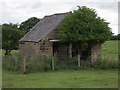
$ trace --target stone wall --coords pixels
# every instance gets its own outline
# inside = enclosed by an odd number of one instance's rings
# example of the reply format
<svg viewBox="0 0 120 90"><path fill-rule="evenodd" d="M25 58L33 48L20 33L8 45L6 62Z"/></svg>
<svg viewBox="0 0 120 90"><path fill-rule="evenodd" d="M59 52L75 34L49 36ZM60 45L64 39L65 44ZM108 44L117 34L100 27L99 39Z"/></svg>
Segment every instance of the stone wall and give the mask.
<svg viewBox="0 0 120 90"><path fill-rule="evenodd" d="M19 44L20 56L24 58L32 58L36 56L38 54L49 56L52 56L53 54L53 42L50 42L51 39L57 39L58 35L57 37L58 33L57 35L58 31L56 28L55 30L54 30L51 32L43 39L39 42L38 43L32 42L20 42Z"/></svg>
<svg viewBox="0 0 120 90"><path fill-rule="evenodd" d="M19 51L20 49L19 53L20 51L20 56L24 58L29 58L33 57L37 54L38 44L39 43L29 42L23 42L19 44Z"/></svg>
<svg viewBox="0 0 120 90"><path fill-rule="evenodd" d="M96 61L96 60L101 58L101 44L96 44L98 45L94 45L91 49L91 62L93 65L94 61Z"/></svg>
<svg viewBox="0 0 120 90"><path fill-rule="evenodd" d="M52 56L53 54L53 49L52 51L53 47L52 49L52 43L50 41L46 40L43 40L37 43L33 42L23 42L19 44L20 56L24 58L32 58L39 54L43 55Z"/></svg>
<svg viewBox="0 0 120 90"><path fill-rule="evenodd" d="M42 55L51 56L53 55L53 51L52 42L51 42L47 39L43 39L45 40L41 40L39 43L39 46L38 53Z"/></svg>

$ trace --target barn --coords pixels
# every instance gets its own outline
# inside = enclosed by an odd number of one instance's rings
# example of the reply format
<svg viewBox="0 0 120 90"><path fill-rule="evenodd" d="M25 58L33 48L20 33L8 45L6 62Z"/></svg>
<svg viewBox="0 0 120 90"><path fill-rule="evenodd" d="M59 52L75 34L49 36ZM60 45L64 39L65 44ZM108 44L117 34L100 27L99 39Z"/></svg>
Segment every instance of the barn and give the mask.
<svg viewBox="0 0 120 90"><path fill-rule="evenodd" d="M66 16L70 14L70 12L66 12L68 13L60 13L47 16L46 16L35 25L26 35L19 40L19 46L20 56L24 58L32 58L39 54L47 56L51 56L56 55L59 59L63 60L69 57L76 57L77 55L77 51L76 51L74 43L71 44L71 42L60 42L58 38L58 25L62 23L64 20ZM85 49L87 50L83 52L81 56L82 59L90 58L92 62L96 60L96 59L101 57L101 44L96 44L98 45L95 45L91 48Z"/></svg>

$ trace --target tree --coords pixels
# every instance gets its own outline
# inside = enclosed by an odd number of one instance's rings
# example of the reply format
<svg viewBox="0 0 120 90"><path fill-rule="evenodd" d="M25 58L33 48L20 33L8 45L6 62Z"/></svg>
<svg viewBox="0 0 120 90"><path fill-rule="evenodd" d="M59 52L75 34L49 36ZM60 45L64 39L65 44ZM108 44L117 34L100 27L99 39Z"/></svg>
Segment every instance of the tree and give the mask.
<svg viewBox="0 0 120 90"><path fill-rule="evenodd" d="M103 43L111 37L112 33L109 27L108 26L109 23L107 22L103 19L97 16L97 14L95 10L96 9L92 9L88 8L85 6L80 7L78 6L79 9L74 11L74 12L68 15L63 22L63 23L60 24L59 29L59 35L58 35L60 40L63 41L70 41L76 43L76 45L78 52L78 56L80 57L82 52L84 51L86 47L91 47L96 44L99 43Z"/></svg>
<svg viewBox="0 0 120 90"><path fill-rule="evenodd" d="M2 49L2 25L0 25L0 49Z"/></svg>
<svg viewBox="0 0 120 90"><path fill-rule="evenodd" d="M112 40L120 40L120 34L116 35L114 35L109 39Z"/></svg>
<svg viewBox="0 0 120 90"><path fill-rule="evenodd" d="M118 40L118 35L114 35L109 39L112 40Z"/></svg>
<svg viewBox="0 0 120 90"><path fill-rule="evenodd" d="M13 50L18 49L18 41L24 34L24 32L18 29L16 24L10 24L12 23L8 24L3 24L2 27L2 48L6 51L5 55L8 55L12 49Z"/></svg>
<svg viewBox="0 0 120 90"><path fill-rule="evenodd" d="M118 40L120 40L120 34L118 34Z"/></svg>
<svg viewBox="0 0 120 90"><path fill-rule="evenodd" d="M32 17L27 20L21 23L19 28L20 30L24 30L26 33L34 26L40 21L40 19L35 17Z"/></svg>

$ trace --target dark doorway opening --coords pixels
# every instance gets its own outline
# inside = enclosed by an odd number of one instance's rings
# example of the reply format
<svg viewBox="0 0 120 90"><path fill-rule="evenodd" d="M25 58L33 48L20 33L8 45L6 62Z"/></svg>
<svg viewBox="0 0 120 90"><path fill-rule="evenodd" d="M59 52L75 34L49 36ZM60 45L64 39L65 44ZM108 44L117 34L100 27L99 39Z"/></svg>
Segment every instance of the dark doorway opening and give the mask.
<svg viewBox="0 0 120 90"><path fill-rule="evenodd" d="M53 55L55 55L61 60L69 58L68 57L68 44L66 43L54 42L53 45Z"/></svg>

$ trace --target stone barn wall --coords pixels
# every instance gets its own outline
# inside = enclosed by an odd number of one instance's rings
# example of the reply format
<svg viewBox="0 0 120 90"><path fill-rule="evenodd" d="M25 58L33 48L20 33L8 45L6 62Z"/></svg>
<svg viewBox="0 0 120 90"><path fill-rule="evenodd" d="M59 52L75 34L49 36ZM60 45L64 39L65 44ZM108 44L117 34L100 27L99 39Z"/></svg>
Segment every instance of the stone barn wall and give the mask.
<svg viewBox="0 0 120 90"><path fill-rule="evenodd" d="M43 40L37 43L33 42L23 42L19 44L20 54L21 57L26 58L32 58L39 54L44 55L51 56L53 54L52 49L52 43L50 41L46 40Z"/></svg>
<svg viewBox="0 0 120 90"><path fill-rule="evenodd" d="M101 58L101 44L96 44L98 45L94 45L91 49L91 62L93 65L94 61L96 61L96 60Z"/></svg>
<svg viewBox="0 0 120 90"><path fill-rule="evenodd" d="M35 55L39 54L48 56L52 56L53 54L53 42L50 42L50 40L55 39L57 39L58 35L57 37L58 33L58 29L56 29L51 32L43 39L39 42L35 43L37 42L20 42L19 45L20 52L20 56L24 58L31 58L35 57Z"/></svg>
<svg viewBox="0 0 120 90"><path fill-rule="evenodd" d="M29 58L33 57L37 54L38 44L39 43L29 42L23 42L19 43L19 51L20 49L19 53L20 51L20 56L24 58Z"/></svg>
<svg viewBox="0 0 120 90"><path fill-rule="evenodd" d="M51 56L53 55L53 51L52 42L51 42L47 39L45 39L39 42L39 44L38 53L42 55Z"/></svg>

